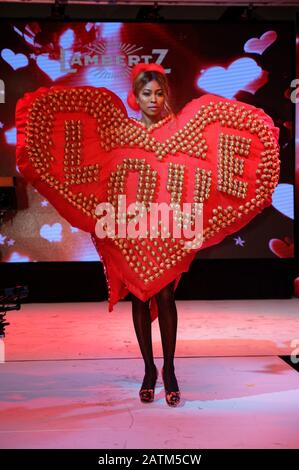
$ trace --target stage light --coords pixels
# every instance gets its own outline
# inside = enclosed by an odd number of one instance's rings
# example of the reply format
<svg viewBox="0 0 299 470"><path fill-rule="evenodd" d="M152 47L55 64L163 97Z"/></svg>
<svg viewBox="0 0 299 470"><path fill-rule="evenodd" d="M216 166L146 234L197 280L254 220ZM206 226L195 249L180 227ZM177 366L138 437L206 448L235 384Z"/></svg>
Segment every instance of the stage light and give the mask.
<svg viewBox="0 0 299 470"><path fill-rule="evenodd" d="M10 324L6 319L6 315L7 311L20 310L21 306L21 301L27 297L29 292L28 286L18 286L18 285L12 288L5 288L3 292L0 293L0 338L5 336L5 327Z"/></svg>
<svg viewBox="0 0 299 470"><path fill-rule="evenodd" d="M13 212L17 210L16 185L16 177L0 177L0 226L1 226L5 215L10 212Z"/></svg>
<svg viewBox="0 0 299 470"><path fill-rule="evenodd" d="M228 7L218 20L218 21L225 22L233 22L238 21L247 22L254 22L258 20L259 19L256 14L256 7L254 7L252 3L247 6L232 6Z"/></svg>
<svg viewBox="0 0 299 470"><path fill-rule="evenodd" d="M4 296L6 300L6 302L13 303L18 303L23 299L27 297L29 292L28 287L29 286L18 285L11 288L5 288L4 291ZM0 295L0 301L3 302L3 296Z"/></svg>
<svg viewBox="0 0 299 470"><path fill-rule="evenodd" d="M54 0L54 4L52 5L51 6L51 19L56 19L58 20L65 19L69 18L65 15L65 5L68 4L68 0Z"/></svg>
<svg viewBox="0 0 299 470"><path fill-rule="evenodd" d="M153 6L142 6L140 7L136 16L136 19L142 20L163 21L164 21L165 18L160 15L159 11L160 11L162 7L158 5L158 2L155 2Z"/></svg>

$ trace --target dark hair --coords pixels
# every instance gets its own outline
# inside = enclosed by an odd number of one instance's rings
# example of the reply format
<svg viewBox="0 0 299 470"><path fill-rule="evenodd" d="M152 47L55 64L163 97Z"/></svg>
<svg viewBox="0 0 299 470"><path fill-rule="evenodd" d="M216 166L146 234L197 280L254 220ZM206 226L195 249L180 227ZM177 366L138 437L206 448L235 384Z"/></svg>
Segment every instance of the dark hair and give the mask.
<svg viewBox="0 0 299 470"><path fill-rule="evenodd" d="M144 86L148 83L153 80L157 81L161 87L165 98L165 106L164 104L165 115L170 114L174 116L174 113L171 106L170 101L170 90L168 82L166 75L163 74L157 71L145 71L140 73L137 77L133 83L133 92L136 97L138 97L139 93Z"/></svg>

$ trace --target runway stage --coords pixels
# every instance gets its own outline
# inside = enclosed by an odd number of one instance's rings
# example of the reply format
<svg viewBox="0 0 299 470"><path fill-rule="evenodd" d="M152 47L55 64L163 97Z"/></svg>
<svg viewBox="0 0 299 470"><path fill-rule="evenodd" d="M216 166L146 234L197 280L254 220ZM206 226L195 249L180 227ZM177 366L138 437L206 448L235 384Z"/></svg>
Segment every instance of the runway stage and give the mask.
<svg viewBox="0 0 299 470"><path fill-rule="evenodd" d="M154 403L144 404L139 401L138 393L143 377L144 369L133 327L130 302L120 302L111 313L107 313L107 302L90 303L32 304L23 305L21 311L9 312L5 341L5 362L1 364L0 401L0 448L85 448L112 449L245 448L299 448L299 373L279 356L290 356L294 348L294 340L299 338L299 298L275 300L177 301L179 321L176 355L176 373L182 394L182 401L178 408L169 408L165 401L163 384L161 380L162 354L158 321L153 323L153 347L159 374Z"/></svg>

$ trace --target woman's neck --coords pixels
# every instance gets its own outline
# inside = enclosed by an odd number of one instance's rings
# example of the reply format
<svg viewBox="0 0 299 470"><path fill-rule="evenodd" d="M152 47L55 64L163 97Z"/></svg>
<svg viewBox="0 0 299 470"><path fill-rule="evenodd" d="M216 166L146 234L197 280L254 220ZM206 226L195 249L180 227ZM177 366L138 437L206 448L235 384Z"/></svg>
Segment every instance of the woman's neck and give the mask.
<svg viewBox="0 0 299 470"><path fill-rule="evenodd" d="M147 127L151 126L151 125L156 123L159 122L162 118L162 116L160 115L156 117L152 118L150 118L144 114L143 113L141 120L146 126Z"/></svg>

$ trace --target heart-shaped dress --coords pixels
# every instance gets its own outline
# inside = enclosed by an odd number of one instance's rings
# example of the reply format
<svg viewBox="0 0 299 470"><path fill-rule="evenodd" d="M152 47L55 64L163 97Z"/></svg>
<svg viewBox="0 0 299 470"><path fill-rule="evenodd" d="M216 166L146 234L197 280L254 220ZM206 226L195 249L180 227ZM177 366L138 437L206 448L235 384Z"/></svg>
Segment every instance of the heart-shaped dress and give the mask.
<svg viewBox="0 0 299 470"><path fill-rule="evenodd" d="M271 196L278 182L280 165L278 140L279 130L264 111L251 105L209 94L192 100L175 116L170 115L148 128L138 120L128 117L125 106L117 95L106 88L53 86L27 93L18 102L16 108L17 148L17 161L20 172L57 210L73 226L91 233L92 239L102 259L109 291L109 310L130 291L143 301L150 299L151 319L157 318L156 292L175 279L175 290L182 273L187 271L198 250L217 244L227 236L239 230L271 203ZM185 202L202 207L202 230L192 245L186 245L187 235L178 237L160 221L154 236L148 229L145 236L117 236L109 225L109 236L99 237L97 229L100 219L98 205L108 202L117 214L120 207L119 196L126 195L125 210L131 203L142 202L148 219L153 203L175 204L182 209ZM195 212L183 219L182 212L178 217L185 227L195 222ZM131 222L130 216L123 224L127 229Z"/></svg>

